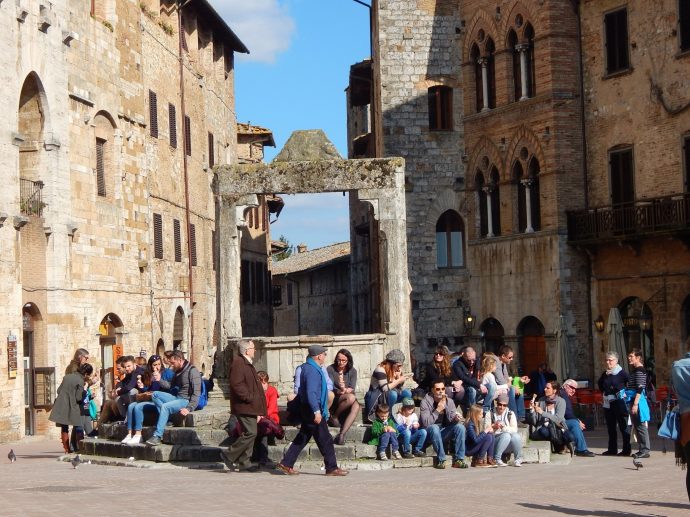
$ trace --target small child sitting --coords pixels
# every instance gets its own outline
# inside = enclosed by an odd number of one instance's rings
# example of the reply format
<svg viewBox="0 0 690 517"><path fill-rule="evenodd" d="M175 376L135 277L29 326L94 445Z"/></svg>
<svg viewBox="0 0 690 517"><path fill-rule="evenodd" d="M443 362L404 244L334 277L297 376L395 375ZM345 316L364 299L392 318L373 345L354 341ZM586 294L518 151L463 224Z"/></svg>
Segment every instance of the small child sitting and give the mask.
<svg viewBox="0 0 690 517"><path fill-rule="evenodd" d="M397 424L397 430L402 438L403 442L402 447L402 457L407 459L415 457L422 457L426 455L422 448L425 442L427 434L426 429L420 428L419 420L415 410L415 404L412 398L404 398L399 411L395 416L395 420ZM415 447L411 450L412 444Z"/></svg>
<svg viewBox="0 0 690 517"><path fill-rule="evenodd" d="M385 404L379 404L376 409L376 417L372 424L371 430L372 434L372 438L368 444L377 446L377 459L383 461L388 460L386 450L389 444L392 449L392 457L395 459L402 459L399 450L399 446L395 421L389 415L389 407Z"/></svg>

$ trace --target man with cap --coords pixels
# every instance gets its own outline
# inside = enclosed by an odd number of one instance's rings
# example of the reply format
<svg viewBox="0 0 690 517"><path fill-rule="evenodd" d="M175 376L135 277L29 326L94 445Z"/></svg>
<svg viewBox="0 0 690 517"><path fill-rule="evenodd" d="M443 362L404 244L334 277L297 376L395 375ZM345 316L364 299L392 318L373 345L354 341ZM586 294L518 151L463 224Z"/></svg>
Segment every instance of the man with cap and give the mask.
<svg viewBox="0 0 690 517"><path fill-rule="evenodd" d="M259 468L251 464L250 458L257 434L258 416L265 416L267 412L266 400L262 385L252 364L255 353L255 345L253 341L246 339L240 339L237 344L239 354L233 359L229 377L230 398L232 411L240 423L243 431L227 452L226 457L238 470L255 471Z"/></svg>
<svg viewBox="0 0 690 517"><path fill-rule="evenodd" d="M566 407L564 416L566 424L573 438L575 445L575 455L582 457L594 457L596 454L588 450L583 431L586 427L584 423L575 416L571 399L574 395L577 388L577 382L571 378L564 381L559 395L565 402Z"/></svg>
<svg viewBox="0 0 690 517"><path fill-rule="evenodd" d="M300 379L300 386L298 394L300 413L302 422L299 432L286 452L282 460L277 466L278 470L289 475L299 474L294 465L300 453L313 436L320 452L323 457L327 476L346 476L349 471L338 468L335 453L334 444L327 425L328 415L328 389L326 376L322 368L326 358L326 348L320 345L313 345L308 348L308 357L301 370Z"/></svg>

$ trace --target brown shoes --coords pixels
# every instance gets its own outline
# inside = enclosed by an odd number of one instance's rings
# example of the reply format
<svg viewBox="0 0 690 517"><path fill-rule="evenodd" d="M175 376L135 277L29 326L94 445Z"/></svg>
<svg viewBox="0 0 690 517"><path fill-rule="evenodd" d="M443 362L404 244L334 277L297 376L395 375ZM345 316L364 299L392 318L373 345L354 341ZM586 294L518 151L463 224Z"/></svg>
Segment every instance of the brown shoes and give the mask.
<svg viewBox="0 0 690 517"><path fill-rule="evenodd" d="M276 465L276 469L287 475L298 475L299 471L291 467L286 466L281 463L280 463Z"/></svg>
<svg viewBox="0 0 690 517"><path fill-rule="evenodd" d="M327 471L325 475L328 476L345 476L349 474L349 471L339 468L337 468L330 471Z"/></svg>

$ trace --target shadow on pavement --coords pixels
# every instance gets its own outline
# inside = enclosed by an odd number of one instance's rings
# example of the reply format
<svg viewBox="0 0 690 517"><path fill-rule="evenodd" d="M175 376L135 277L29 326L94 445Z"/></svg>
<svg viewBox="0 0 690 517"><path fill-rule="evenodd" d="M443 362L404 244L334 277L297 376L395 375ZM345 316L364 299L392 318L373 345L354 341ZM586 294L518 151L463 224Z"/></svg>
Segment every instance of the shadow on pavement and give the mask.
<svg viewBox="0 0 690 517"><path fill-rule="evenodd" d="M557 505L543 505L532 503L517 503L518 505L535 510L542 511L549 511L569 515L586 516L609 517L650 517L651 514L647 513L643 514L634 514L627 511L594 510L584 510L573 508L569 508Z"/></svg>
<svg viewBox="0 0 690 517"><path fill-rule="evenodd" d="M617 501L624 502L636 505L645 506L655 506L671 508L684 509L690 509L690 504L673 503L669 502L655 501L648 501L629 499L622 499L606 497L604 499L613 501Z"/></svg>

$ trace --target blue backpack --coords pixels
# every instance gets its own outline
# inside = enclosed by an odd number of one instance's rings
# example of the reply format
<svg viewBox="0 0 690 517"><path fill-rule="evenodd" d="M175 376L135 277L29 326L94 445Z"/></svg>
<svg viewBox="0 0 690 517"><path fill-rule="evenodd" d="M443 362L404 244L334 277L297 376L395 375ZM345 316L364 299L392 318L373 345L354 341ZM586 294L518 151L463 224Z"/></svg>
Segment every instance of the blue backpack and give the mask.
<svg viewBox="0 0 690 517"><path fill-rule="evenodd" d="M196 409L197 410L201 410L207 405L208 401L207 384L206 386L207 381L201 377L201 391ZM190 383L191 381L191 374L190 376Z"/></svg>

